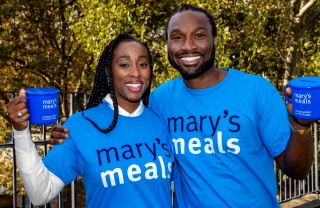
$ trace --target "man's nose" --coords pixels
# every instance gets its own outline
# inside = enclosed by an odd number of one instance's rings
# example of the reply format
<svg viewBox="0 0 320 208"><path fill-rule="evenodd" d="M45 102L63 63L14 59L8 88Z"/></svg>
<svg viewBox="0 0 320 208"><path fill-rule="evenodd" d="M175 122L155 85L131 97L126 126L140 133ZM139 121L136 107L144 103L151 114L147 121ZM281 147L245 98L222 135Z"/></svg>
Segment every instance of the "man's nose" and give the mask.
<svg viewBox="0 0 320 208"><path fill-rule="evenodd" d="M182 47L180 47L184 50L189 51L194 49L198 47L197 46L194 40L190 37L186 37L184 42L183 43Z"/></svg>

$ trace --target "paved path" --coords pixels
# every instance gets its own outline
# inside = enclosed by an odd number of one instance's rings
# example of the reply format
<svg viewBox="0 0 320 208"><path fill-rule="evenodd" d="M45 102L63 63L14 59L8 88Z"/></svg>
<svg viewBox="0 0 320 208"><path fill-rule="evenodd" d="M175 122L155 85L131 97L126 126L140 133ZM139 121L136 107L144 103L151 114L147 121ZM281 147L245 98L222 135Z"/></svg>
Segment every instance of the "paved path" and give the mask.
<svg viewBox="0 0 320 208"><path fill-rule="evenodd" d="M282 208L320 208L320 202L319 195L317 194L309 194L302 197L297 198L284 203L281 203L280 206Z"/></svg>

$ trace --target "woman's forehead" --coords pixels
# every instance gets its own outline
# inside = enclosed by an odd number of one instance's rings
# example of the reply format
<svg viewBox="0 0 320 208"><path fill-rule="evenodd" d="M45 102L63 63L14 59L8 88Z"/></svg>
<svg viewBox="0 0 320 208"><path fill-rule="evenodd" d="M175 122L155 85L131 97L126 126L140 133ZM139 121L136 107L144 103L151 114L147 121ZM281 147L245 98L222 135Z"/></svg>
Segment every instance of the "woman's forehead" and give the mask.
<svg viewBox="0 0 320 208"><path fill-rule="evenodd" d="M144 56L148 57L148 52L144 45L136 41L131 41L129 42L123 42L117 45L117 46L115 49L113 58L114 57L130 56L135 55L140 56Z"/></svg>

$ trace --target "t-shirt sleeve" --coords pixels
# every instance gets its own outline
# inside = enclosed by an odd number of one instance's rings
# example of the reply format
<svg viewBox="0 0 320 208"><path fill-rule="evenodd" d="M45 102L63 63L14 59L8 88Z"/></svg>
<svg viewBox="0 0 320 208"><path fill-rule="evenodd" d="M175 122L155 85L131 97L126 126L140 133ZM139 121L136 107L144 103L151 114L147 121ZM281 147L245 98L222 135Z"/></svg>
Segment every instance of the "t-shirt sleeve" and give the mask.
<svg viewBox="0 0 320 208"><path fill-rule="evenodd" d="M156 97L157 97L158 91L156 88L155 90L151 92L149 99L148 108L152 110L152 111L158 115L159 115L158 100Z"/></svg>
<svg viewBox="0 0 320 208"><path fill-rule="evenodd" d="M288 141L290 137L290 129L289 124L288 113L284 101L274 86L270 82L265 81L264 86L261 87L260 96L260 102L259 100L261 106L259 112L259 123L258 121L259 132L263 142L268 150L272 157L275 157L282 153L286 148Z"/></svg>
<svg viewBox="0 0 320 208"><path fill-rule="evenodd" d="M75 180L77 175L80 171L79 171L81 166L80 165L76 156L80 154L77 152L76 145L74 145L74 138L72 138L72 134L70 134L70 138L66 139L63 144L57 145L54 146L52 150L51 149L49 153L43 160L44 163L49 170L60 178L66 185L70 183L74 180ZM67 124L68 121L65 123ZM65 126L68 127L67 125Z"/></svg>

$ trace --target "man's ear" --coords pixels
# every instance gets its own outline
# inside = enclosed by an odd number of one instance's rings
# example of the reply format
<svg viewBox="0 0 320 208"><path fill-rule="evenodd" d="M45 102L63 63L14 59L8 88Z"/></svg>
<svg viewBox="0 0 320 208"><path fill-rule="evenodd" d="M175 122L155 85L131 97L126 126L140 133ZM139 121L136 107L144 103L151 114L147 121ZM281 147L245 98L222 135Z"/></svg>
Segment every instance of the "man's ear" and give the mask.
<svg viewBox="0 0 320 208"><path fill-rule="evenodd" d="M216 36L213 38L213 42L216 49L217 43L217 38Z"/></svg>

